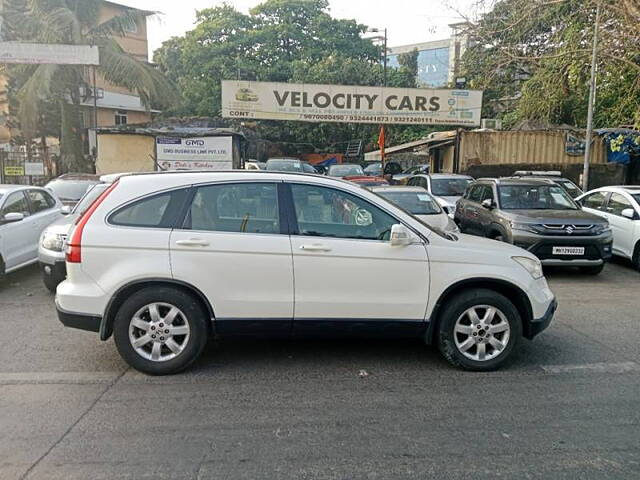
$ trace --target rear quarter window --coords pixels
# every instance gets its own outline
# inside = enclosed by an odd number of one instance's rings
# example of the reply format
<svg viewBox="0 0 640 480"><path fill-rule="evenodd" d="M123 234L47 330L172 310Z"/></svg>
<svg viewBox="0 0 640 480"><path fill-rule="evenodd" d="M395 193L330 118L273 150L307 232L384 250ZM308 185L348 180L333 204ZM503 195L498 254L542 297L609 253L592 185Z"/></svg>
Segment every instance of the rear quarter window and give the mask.
<svg viewBox="0 0 640 480"><path fill-rule="evenodd" d="M160 193L140 199L121 207L109 216L108 221L112 225L132 227L151 228L172 228L176 223L184 205L189 189L180 189L167 192Z"/></svg>

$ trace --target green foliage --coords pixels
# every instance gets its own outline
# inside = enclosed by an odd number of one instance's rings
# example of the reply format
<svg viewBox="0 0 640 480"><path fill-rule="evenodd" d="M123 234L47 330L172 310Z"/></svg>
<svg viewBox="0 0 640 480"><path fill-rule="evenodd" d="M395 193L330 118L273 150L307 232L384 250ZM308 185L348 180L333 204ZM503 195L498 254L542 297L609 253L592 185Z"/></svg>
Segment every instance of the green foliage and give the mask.
<svg viewBox="0 0 640 480"><path fill-rule="evenodd" d="M196 27L181 37L175 37L165 42L154 54L154 60L167 75L176 81L183 95L183 101L179 106L166 112L167 115L219 116L221 109L221 81L227 79L266 81L380 86L383 82L382 51L371 40L361 37L367 28L353 20L334 19L327 13L327 0L268 0L253 8L247 16L227 4L198 12ZM252 122L259 138L285 143L283 147L288 154L315 150L341 152L350 139L362 139L368 143L375 143L379 129L377 125L354 124L258 121ZM411 52L400 59L401 68L388 70L388 86L414 87L417 70L417 52ZM419 138L429 131L423 127L394 126L390 131L388 143L396 142L396 134Z"/></svg>
<svg viewBox="0 0 640 480"><path fill-rule="evenodd" d="M583 127L586 121L596 0L544 0L533 2L529 0L501 0L470 30L476 44L468 50L463 59L463 66L472 88L485 89L483 117L501 117L507 126L526 120L549 124L570 124ZM596 128L640 123L640 45L639 12L632 10L633 0L623 0L622 2L604 1L602 5L598 53L598 84L594 122Z"/></svg>

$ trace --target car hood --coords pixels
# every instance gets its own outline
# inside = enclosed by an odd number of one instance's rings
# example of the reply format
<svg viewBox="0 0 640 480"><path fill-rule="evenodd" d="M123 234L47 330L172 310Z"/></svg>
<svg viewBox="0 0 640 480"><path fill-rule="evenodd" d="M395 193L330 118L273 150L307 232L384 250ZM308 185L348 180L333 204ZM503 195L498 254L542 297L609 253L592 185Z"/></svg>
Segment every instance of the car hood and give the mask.
<svg viewBox="0 0 640 480"><path fill-rule="evenodd" d="M70 214L60 218L49 225L47 227L45 230L47 233L60 234L64 235L68 234L70 228L74 225L77 218L78 218L78 214Z"/></svg>
<svg viewBox="0 0 640 480"><path fill-rule="evenodd" d="M435 196L435 197L441 205L448 206L455 206L457 201L462 197L460 196Z"/></svg>
<svg viewBox="0 0 640 480"><path fill-rule="evenodd" d="M512 221L523 223L536 223L540 224L549 223L562 223L580 225L607 223L606 220L583 210L502 210L503 214Z"/></svg>
<svg viewBox="0 0 640 480"><path fill-rule="evenodd" d="M428 225L443 231L454 232L458 230L456 225L451 219L448 215L443 212L442 213L429 215L415 215L415 217L419 219Z"/></svg>

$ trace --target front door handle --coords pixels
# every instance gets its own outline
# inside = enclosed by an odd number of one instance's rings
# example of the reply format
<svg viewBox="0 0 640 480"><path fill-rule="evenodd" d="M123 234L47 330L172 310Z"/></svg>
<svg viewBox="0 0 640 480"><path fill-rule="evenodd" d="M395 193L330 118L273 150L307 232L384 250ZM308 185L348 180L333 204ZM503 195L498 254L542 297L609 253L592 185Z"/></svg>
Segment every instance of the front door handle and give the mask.
<svg viewBox="0 0 640 480"><path fill-rule="evenodd" d="M301 250L308 251L322 251L327 252L331 250L328 246L320 244L312 244L308 245L302 245L299 247Z"/></svg>
<svg viewBox="0 0 640 480"><path fill-rule="evenodd" d="M202 239L192 238L193 239L179 240L175 241L176 245L185 246L200 246L204 247L209 245L208 241Z"/></svg>

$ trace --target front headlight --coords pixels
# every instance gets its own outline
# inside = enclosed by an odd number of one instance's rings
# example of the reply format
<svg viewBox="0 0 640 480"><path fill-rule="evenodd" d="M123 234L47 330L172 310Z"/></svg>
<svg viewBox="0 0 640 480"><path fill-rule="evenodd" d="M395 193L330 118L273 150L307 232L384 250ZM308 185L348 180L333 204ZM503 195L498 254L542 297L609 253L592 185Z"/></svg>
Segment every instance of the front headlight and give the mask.
<svg viewBox="0 0 640 480"><path fill-rule="evenodd" d="M536 233L534 229L532 224L513 222L512 220L511 224L510 222L512 230L518 230Z"/></svg>
<svg viewBox="0 0 640 480"><path fill-rule="evenodd" d="M604 233L611 232L611 228L609 223L608 222L603 224L597 225L594 229L594 234L599 235Z"/></svg>
<svg viewBox="0 0 640 480"><path fill-rule="evenodd" d="M539 260L527 257L518 256L510 257L519 264L526 270L527 270L534 279L538 279L543 277L543 272L541 263Z"/></svg>
<svg viewBox="0 0 640 480"><path fill-rule="evenodd" d="M60 234L54 233L44 232L42 239L42 248L49 250L59 252L63 251L64 247L64 236Z"/></svg>

